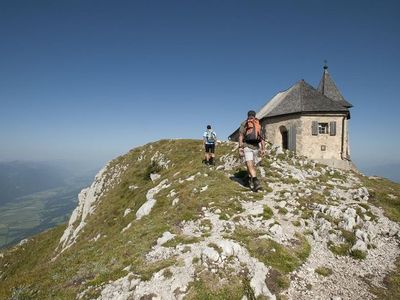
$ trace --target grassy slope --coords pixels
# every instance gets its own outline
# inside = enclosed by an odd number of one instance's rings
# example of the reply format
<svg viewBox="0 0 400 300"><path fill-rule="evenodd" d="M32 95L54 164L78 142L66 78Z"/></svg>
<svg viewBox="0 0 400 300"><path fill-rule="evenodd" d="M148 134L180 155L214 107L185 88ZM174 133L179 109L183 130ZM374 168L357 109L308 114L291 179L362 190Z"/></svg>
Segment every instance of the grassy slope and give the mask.
<svg viewBox="0 0 400 300"><path fill-rule="evenodd" d="M129 265L134 266L132 271L147 277L162 266L144 264L144 254L149 251L157 239L166 230L177 232L176 224L184 219L188 220L198 218L201 207L212 201L225 212L238 208L237 201L228 201L230 197L239 196L243 188L232 181L221 172L212 171L202 164L202 142L190 140L162 141L134 149L127 154L114 160L113 164L129 165L119 184L104 197L96 209L96 213L91 216L83 233L77 243L69 250L64 253L54 262L49 261L62 233L63 226L35 237L18 250L6 252L5 257L0 262L0 270L3 274L0 286L0 299L7 298L12 294L31 295L44 299L54 297L71 300L82 288L118 278L127 273L121 269ZM171 181L178 178L184 179L199 172L208 173L208 177L202 176L193 181L188 181L178 186L174 185L156 195L157 202L150 215L136 222L134 212L123 218L124 210L129 207L135 212L145 201L145 193L155 185L147 176L151 165L150 159L157 150L163 153L168 153L167 159L171 160L170 169L163 169L158 173ZM171 199L167 198L168 193L175 188L179 193L180 203L175 207L171 206ZM194 188L199 188L206 185L210 188L201 194L192 192ZM222 145L218 150L219 155L229 152L232 148ZM132 221L132 227L121 235L121 230ZM104 236L96 242L88 242L100 233ZM144 149L146 154L145 159L138 162L138 158ZM138 189L130 190L129 185L137 185ZM180 173L175 179L173 176L179 169Z"/></svg>
<svg viewBox="0 0 400 300"><path fill-rule="evenodd" d="M127 154L114 160L112 164L130 165L115 188L108 192L97 206L95 214L91 215L83 232L75 245L65 252L56 261L50 262L65 226L61 226L34 237L27 244L5 253L5 257L0 260L0 299L8 299L12 294L40 299L75 299L77 293L91 286L96 286L104 282L122 277L127 273L121 270L130 264L134 273L141 275L143 279L150 278L151 274L175 262L171 261L149 264L144 264L144 256L166 230L179 234L180 230L178 224L183 220L197 219L200 215L201 208L211 202L224 213L231 215L241 209L238 201L243 195L244 188L232 181L221 171L215 171L201 164L202 154L201 141L187 140L161 141L132 150ZM145 193L155 185L148 177L151 166L150 158L157 152L166 153L166 158L171 160L170 167L159 171L163 178L168 178L173 184L156 195L157 202L150 215L136 222L134 213L145 201ZM207 295L210 299L236 295L239 300L244 293L251 298L248 292L248 281L233 277L230 281L236 283L230 288L223 286L216 291L208 290ZM305 253L296 249L288 249L287 255L292 259L288 266L276 264L275 268L280 272L286 272L298 266L304 258ZM200 280L193 286L193 290L189 293L189 298L198 299L202 297L201 291L208 282ZM262 257L262 250L248 239L247 247L254 255ZM172 199L167 196L173 188L177 191L180 201L176 207L171 205ZM217 156L232 152L231 146L223 145L217 149ZM176 183L178 178L184 179L200 172L195 181L185 181L181 184ZM267 169L267 180L275 180L273 170ZM393 211L399 213L399 208L389 202L388 212ZM207 185L209 189L201 194L193 190ZM126 208L131 208L133 212L124 218L123 215ZM124 234L120 231L132 222L132 226ZM91 242L100 232L102 236L97 242ZM137 161L143 150L146 156L143 160ZM368 183L376 184L370 180L363 179L368 187ZM393 189L398 193L400 189L397 184ZM265 160L263 165L268 166L271 161ZM137 185L138 189L128 189L132 185ZM272 264L276 261L264 261Z"/></svg>
<svg viewBox="0 0 400 300"><path fill-rule="evenodd" d="M389 180L382 178L370 179L365 176L360 176L361 180L364 186L369 190L370 196L370 202L375 205L382 208L385 212L386 216L393 221L400 222L400 185ZM379 288L372 286L370 291L375 294L378 299L400 299L400 256L396 262L396 266L394 270L387 275L384 280L385 288Z"/></svg>

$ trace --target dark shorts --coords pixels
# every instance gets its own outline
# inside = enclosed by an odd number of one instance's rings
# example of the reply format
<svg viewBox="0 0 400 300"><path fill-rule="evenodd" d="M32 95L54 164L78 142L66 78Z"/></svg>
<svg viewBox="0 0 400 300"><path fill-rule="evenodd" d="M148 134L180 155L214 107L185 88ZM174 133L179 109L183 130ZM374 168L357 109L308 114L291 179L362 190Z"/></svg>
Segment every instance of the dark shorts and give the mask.
<svg viewBox="0 0 400 300"><path fill-rule="evenodd" d="M214 153L215 151L215 144L205 144L205 152L208 153Z"/></svg>

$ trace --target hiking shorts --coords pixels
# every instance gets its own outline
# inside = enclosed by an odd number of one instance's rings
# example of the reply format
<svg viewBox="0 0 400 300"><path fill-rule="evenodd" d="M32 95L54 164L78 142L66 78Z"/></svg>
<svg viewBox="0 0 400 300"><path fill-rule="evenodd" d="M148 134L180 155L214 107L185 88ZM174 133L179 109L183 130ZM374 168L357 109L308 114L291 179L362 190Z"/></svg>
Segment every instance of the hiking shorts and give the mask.
<svg viewBox="0 0 400 300"><path fill-rule="evenodd" d="M215 151L215 144L205 144L205 152L208 153L214 153Z"/></svg>
<svg viewBox="0 0 400 300"><path fill-rule="evenodd" d="M259 149L252 149L248 147L244 147L244 153L245 161L253 161L255 165L258 164L261 159L258 156Z"/></svg>

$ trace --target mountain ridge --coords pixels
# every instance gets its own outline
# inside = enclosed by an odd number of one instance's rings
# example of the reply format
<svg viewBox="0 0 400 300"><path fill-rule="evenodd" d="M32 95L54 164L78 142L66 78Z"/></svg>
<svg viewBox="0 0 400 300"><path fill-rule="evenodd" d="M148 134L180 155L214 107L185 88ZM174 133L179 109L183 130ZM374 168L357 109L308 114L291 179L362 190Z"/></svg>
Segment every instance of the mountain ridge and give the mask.
<svg viewBox="0 0 400 300"><path fill-rule="evenodd" d="M270 148L259 169L264 189L264 193L253 193L243 186L244 168L237 156L237 144L228 142L218 143L218 166L209 168L201 164L202 146L199 140L163 140L134 149L107 164L97 176L91 187L82 191L79 197L79 204L67 225L47 231L0 255L0 295L6 298L18 294L45 299L50 297L89 299L251 299L267 297L271 299L312 299L319 297L369 298L384 292L380 287L390 270L396 272L396 260L398 256L399 212L395 207L399 194L398 185L379 179L371 179L362 175L326 167L275 147ZM39 248L42 255L32 258Z"/></svg>

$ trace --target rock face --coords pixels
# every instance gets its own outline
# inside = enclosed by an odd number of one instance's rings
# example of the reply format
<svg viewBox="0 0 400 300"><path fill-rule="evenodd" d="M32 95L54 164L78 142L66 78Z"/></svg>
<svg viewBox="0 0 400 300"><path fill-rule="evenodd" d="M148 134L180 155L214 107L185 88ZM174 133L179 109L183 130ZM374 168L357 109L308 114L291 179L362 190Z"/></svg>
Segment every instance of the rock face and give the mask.
<svg viewBox="0 0 400 300"><path fill-rule="evenodd" d="M258 168L264 191L255 194L244 187L243 166L236 154L237 144L218 142L219 156L215 167L202 165L199 161L203 152L201 144L196 141L163 141L141 147L111 162L97 174L92 185L80 193L78 205L61 237L51 263L55 271L50 270L42 287L40 282L20 284L19 291L35 285L35 293L44 299L50 294L55 297L85 299L251 299L365 299L375 299L370 287L383 287L386 274L395 269L395 262L400 254L399 244L400 226L385 215L385 211L372 203L373 193L363 185L362 176L325 166L276 148L270 149ZM13 264L6 261L8 253L0 253L0 279L12 277L6 270ZM32 241L28 240L11 251L22 251L31 247ZM72 276L57 284L63 267ZM394 189L387 198L396 200L400 192ZM40 270L49 261L44 261L35 270ZM52 285L52 292L46 291L46 286ZM9 285L14 287L16 280Z"/></svg>
<svg viewBox="0 0 400 300"><path fill-rule="evenodd" d="M105 182L105 176L107 169L106 165L102 170L100 170L96 176L94 181L90 187L82 190L78 196L78 205L72 214L69 221L68 226L60 240L59 248L61 252L70 247L74 243L80 232L84 227L87 223L85 221L88 215L94 212L96 202L99 198L103 191L103 187Z"/></svg>
<svg viewBox="0 0 400 300"><path fill-rule="evenodd" d="M80 233L85 226L87 217L94 212L97 203L104 193L108 191L111 186L117 182L123 171L127 169L128 166L116 166L111 169L108 164L99 171L90 187L82 190L78 196L78 205L71 215L68 225L61 238L57 250L58 251L62 252L74 244Z"/></svg>

